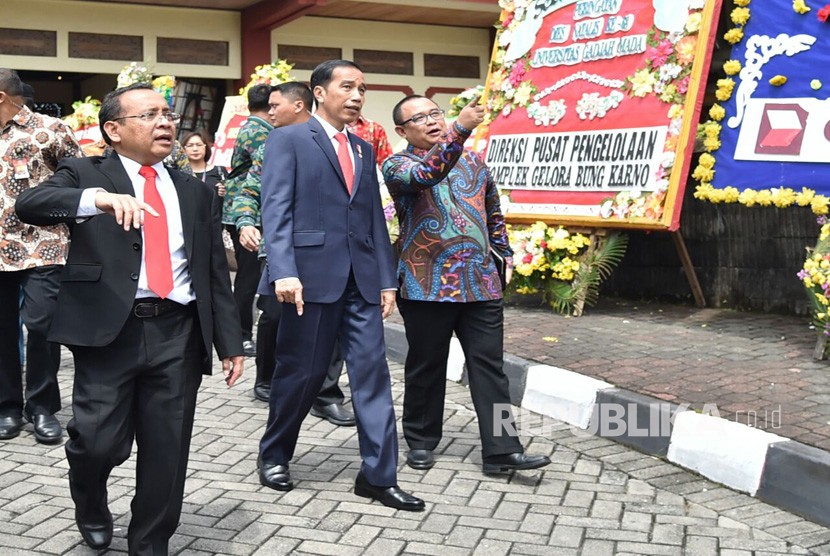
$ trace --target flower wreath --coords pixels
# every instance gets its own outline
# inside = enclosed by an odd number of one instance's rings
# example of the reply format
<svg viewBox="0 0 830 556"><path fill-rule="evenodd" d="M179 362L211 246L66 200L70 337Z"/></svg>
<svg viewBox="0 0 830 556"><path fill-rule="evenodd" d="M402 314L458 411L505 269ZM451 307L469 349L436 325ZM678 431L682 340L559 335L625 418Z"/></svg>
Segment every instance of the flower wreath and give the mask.
<svg viewBox="0 0 830 556"><path fill-rule="evenodd" d="M676 152L683 126L683 115L696 53L705 4L704 0L692 0L689 4L689 15L682 32L668 33L654 28L648 32L644 66L626 79L621 88L630 97L644 98L652 95L669 106L667 115L670 121L667 137L654 191L644 196L638 191L623 191L601 204L600 213L605 218L645 217L658 220L663 214L670 176L676 161ZM613 107L614 98L609 98L609 106Z"/></svg>
<svg viewBox="0 0 830 556"><path fill-rule="evenodd" d="M530 105L533 95L537 92L537 88L531 81L524 79L530 68L531 51L516 59L509 61L505 59L508 48L516 36L518 28L533 9L533 0L499 0L499 5L502 9L501 18L497 24L498 34L491 68L490 85L486 103L489 114L485 123L492 121L501 113L506 116L517 108L526 108Z"/></svg>
<svg viewBox="0 0 830 556"><path fill-rule="evenodd" d="M829 198L805 187L798 191L786 187L754 190L748 188L741 191L731 185L719 190L710 185L715 175L715 158L711 153L720 149L721 122L727 113L721 104L715 102L709 111L709 120L700 125L698 135L703 141L703 146L706 152L700 156L698 165L692 174L692 178L699 182L694 195L696 199L717 203L739 203L749 207L756 205L785 208L796 204L803 207L810 206L813 212L819 216L828 214ZM737 7L730 14L731 21L735 26L724 34L724 39L734 46L744 39L744 28L750 18L750 0L734 0ZM722 65L726 77L718 80L715 95L718 102L726 102L732 98L736 83L732 76L740 73L743 67L740 61L730 59ZM804 0L793 0L793 11L802 15L810 11ZM776 75L769 80L772 85L780 86L787 82L786 76ZM830 13L829 5L818 12L819 20L825 21ZM816 79L811 84L814 89L822 86Z"/></svg>
<svg viewBox="0 0 830 556"><path fill-rule="evenodd" d="M246 97L249 89L257 84L278 85L284 82L293 81L296 79L288 73L293 69L294 65L282 59L278 59L272 63L258 66L255 67L255 71L250 76L250 80L244 87L239 90L239 95Z"/></svg>

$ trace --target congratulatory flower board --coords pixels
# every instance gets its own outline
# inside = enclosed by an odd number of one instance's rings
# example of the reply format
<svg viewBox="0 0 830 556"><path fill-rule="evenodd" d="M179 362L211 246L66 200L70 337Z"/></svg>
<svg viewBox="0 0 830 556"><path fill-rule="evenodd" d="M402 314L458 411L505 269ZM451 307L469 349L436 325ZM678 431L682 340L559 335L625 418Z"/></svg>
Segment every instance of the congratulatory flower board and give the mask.
<svg viewBox="0 0 830 556"><path fill-rule="evenodd" d="M502 14L484 101L490 113L486 159L498 185L507 194L504 207L511 222L543 221L591 226L677 230L701 100L714 37L714 17L720 10L720 0L501 0Z"/></svg>

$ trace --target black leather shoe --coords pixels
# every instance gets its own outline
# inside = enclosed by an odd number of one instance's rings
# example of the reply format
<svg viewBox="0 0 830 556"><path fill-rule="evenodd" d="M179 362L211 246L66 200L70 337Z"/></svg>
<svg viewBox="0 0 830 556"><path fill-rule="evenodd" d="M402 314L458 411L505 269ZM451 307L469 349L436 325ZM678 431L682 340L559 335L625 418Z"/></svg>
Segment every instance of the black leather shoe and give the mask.
<svg viewBox="0 0 830 556"><path fill-rule="evenodd" d="M97 523L86 522L76 514L76 524L83 539L87 545L94 549L105 549L111 544L113 532L113 524L112 517L108 510L105 510L105 518L103 522Z"/></svg>
<svg viewBox="0 0 830 556"><path fill-rule="evenodd" d="M44 444L53 444L61 441L63 433L61 425L54 415L41 414L37 414L32 416L25 416L26 421L32 423L34 428L34 435L37 441Z"/></svg>
<svg viewBox="0 0 830 556"><path fill-rule="evenodd" d="M258 400L266 402L270 402L270 385L266 384L256 384L253 389L254 397Z"/></svg>
<svg viewBox="0 0 830 556"><path fill-rule="evenodd" d="M255 343L251 340L243 341L243 352L245 357L256 357L256 347Z"/></svg>
<svg viewBox="0 0 830 556"><path fill-rule="evenodd" d="M407 455L406 463L413 469L424 470L432 468L434 465L433 451L425 449L411 449Z"/></svg>
<svg viewBox="0 0 830 556"><path fill-rule="evenodd" d="M354 415L346 409L342 404L334 403L322 406L316 405L312 406L311 413L313 416L325 419L337 426L356 426L356 421Z"/></svg>
<svg viewBox="0 0 830 556"><path fill-rule="evenodd" d="M396 485L389 487L378 487L370 484L365 478L362 473L358 473L356 478L354 491L357 496L377 500L386 506L401 510L410 511L422 511L426 508L423 500L405 492Z"/></svg>
<svg viewBox="0 0 830 556"><path fill-rule="evenodd" d="M260 482L262 485L278 491L288 491L293 490L294 486L290 476L288 465L281 465L263 464L258 459L259 474Z"/></svg>
<svg viewBox="0 0 830 556"><path fill-rule="evenodd" d="M0 440L6 440L14 438L18 436L24 424L22 417L0 417Z"/></svg>
<svg viewBox="0 0 830 556"><path fill-rule="evenodd" d="M529 455L519 452L515 453L492 456L484 458L483 465L483 472L486 474L496 474L505 473L514 470L527 470L541 468L551 463L550 459L546 456L536 455Z"/></svg>

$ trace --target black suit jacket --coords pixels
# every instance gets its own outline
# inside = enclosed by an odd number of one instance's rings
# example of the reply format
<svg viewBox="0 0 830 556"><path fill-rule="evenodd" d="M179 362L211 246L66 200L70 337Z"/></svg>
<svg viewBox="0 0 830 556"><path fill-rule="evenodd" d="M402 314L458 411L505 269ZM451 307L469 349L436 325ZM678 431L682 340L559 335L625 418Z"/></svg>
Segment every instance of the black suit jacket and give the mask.
<svg viewBox="0 0 830 556"><path fill-rule="evenodd" d="M132 184L117 155L62 160L52 178L23 193L16 199L16 211L22 221L37 225L64 222L70 226L71 242L67 263L62 274L57 306L49 334L49 340L70 346L105 346L114 340L124 326L135 300L141 263L141 232L135 229L125 232L112 215L102 214L77 222L76 216L82 192L85 188L101 188L113 193L135 195ZM220 358L243 354L239 319L232 293L226 257L221 237L221 203L210 187L193 177L174 170L168 170L178 193L188 266L196 300L205 353L209 355L213 344ZM210 375L211 357L206 355L203 372Z"/></svg>

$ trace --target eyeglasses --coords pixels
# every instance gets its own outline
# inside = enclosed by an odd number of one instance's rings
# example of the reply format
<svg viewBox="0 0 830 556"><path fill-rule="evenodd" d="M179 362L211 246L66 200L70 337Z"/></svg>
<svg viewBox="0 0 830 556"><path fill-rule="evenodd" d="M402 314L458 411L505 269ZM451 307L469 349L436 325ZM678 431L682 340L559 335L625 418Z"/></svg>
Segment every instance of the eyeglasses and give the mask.
<svg viewBox="0 0 830 556"><path fill-rule="evenodd" d="M422 125L426 123L428 117L437 122L444 119L444 111L440 109L435 109L425 114L417 114L409 119L405 120L398 125L402 126L410 122L416 125Z"/></svg>
<svg viewBox="0 0 830 556"><path fill-rule="evenodd" d="M163 118L172 123L177 123L181 118L180 114L172 112L166 112L151 111L136 115L113 118L114 121L126 119L137 118L144 122L150 123L150 122L154 123L161 118Z"/></svg>

